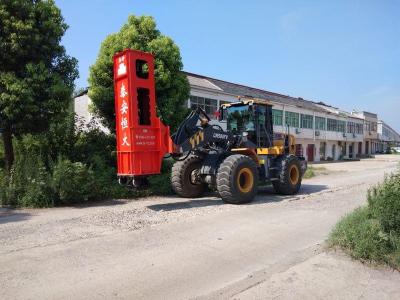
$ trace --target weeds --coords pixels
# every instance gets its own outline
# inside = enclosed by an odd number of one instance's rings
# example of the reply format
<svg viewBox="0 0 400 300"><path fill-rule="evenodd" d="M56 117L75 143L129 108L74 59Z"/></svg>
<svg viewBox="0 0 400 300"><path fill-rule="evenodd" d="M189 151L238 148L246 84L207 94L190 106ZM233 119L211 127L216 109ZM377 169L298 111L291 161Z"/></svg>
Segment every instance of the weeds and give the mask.
<svg viewBox="0 0 400 300"><path fill-rule="evenodd" d="M329 239L330 246L335 247L339 247L354 258L364 261L375 262L382 262L400 270L400 170L384 178L384 182L372 188L368 193L368 205L357 209L343 218L335 227L331 233Z"/></svg>
<svg viewBox="0 0 400 300"><path fill-rule="evenodd" d="M308 179L319 175L326 174L327 174L327 169L324 167L320 167L308 166L308 167L303 177L303 178Z"/></svg>

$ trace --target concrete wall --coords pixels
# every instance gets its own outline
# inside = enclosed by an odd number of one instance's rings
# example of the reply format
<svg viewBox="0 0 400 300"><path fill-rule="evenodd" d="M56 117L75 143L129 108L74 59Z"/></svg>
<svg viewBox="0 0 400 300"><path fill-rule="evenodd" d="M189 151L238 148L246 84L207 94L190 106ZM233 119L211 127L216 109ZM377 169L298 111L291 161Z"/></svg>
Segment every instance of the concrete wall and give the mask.
<svg viewBox="0 0 400 300"><path fill-rule="evenodd" d="M109 132L109 130L101 124L97 118L90 113L90 107L92 104L91 100L86 93L83 95L75 98L74 101L74 110L76 114L80 120L85 125L93 124L95 126L99 128L103 131L107 133Z"/></svg>

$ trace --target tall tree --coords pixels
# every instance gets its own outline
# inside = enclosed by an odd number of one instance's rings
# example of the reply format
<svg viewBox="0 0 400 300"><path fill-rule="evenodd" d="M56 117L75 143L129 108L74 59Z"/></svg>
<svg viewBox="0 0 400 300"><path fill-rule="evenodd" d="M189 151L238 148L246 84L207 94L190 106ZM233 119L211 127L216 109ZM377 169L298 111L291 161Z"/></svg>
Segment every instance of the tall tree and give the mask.
<svg viewBox="0 0 400 300"><path fill-rule="evenodd" d="M94 110L101 119L103 124L113 132L115 128L114 94L113 85L113 55L117 52L128 48L152 53L155 58L155 68L156 94L158 106L158 112L163 121L174 129L181 121L186 113L183 105L184 101L188 99L190 86L186 77L180 72L183 66L179 49L172 39L160 33L153 18L149 16L142 16L138 17L131 15L128 19L127 23L123 25L119 32L106 37L102 44L95 64L91 66L89 80L89 95L94 104Z"/></svg>
<svg viewBox="0 0 400 300"><path fill-rule="evenodd" d="M53 0L1 0L0 5L0 131L2 135L7 169L10 170L14 157L12 139L22 134L27 133L43 132L47 129L51 121L67 110L70 102L75 80L78 76L77 67L77 60L67 55L64 47L60 45L61 39L68 27Z"/></svg>

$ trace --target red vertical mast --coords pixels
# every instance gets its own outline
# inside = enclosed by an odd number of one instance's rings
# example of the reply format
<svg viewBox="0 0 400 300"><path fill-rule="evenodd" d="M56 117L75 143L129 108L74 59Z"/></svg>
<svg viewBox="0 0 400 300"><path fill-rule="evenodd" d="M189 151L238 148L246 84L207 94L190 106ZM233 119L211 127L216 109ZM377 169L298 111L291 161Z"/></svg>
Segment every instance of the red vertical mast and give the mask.
<svg viewBox="0 0 400 300"><path fill-rule="evenodd" d="M114 90L115 96L116 130L118 170L118 176L139 176L144 175L159 174L163 157L167 153L172 152L172 143L169 131L169 127L164 125L156 115L155 83L154 72L154 59L152 54L134 50L125 50L114 55Z"/></svg>

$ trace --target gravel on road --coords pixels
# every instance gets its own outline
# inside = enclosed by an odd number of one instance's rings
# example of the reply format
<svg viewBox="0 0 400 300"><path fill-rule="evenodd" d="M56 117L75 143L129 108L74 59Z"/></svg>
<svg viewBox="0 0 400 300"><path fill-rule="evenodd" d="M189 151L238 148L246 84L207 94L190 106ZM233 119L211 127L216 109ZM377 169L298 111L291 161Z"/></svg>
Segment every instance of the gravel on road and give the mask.
<svg viewBox="0 0 400 300"><path fill-rule="evenodd" d="M367 190L399 165L400 156L382 155L375 158L352 162L319 164L327 169L326 173L304 181L301 192L294 196L277 196L270 187L262 188L252 204L238 206L225 204L213 193L197 199L186 199L174 197L151 197L134 200L114 200L73 207L42 209L0 210L0 287L3 299L65 299L69 298L170 299L204 298L209 299L229 298L240 299L292 299L296 294L303 298L347 298L362 297L372 299L379 294L380 298L400 296L400 274L384 268L377 270L352 261L339 253L327 252L323 245L332 227L343 215L364 204ZM366 286L372 282L376 289Z"/></svg>

